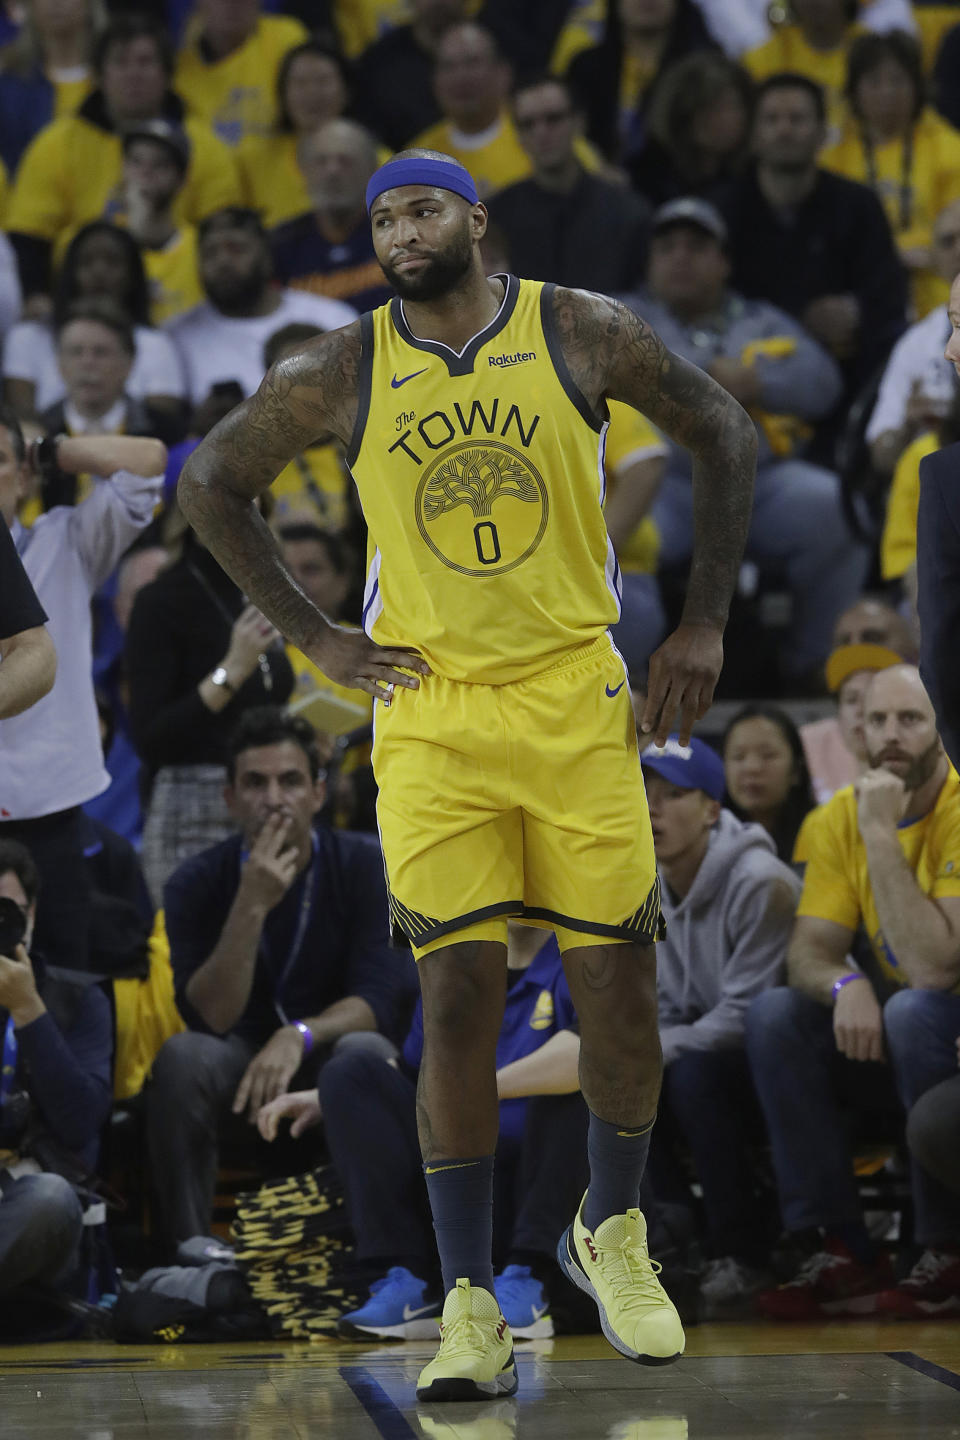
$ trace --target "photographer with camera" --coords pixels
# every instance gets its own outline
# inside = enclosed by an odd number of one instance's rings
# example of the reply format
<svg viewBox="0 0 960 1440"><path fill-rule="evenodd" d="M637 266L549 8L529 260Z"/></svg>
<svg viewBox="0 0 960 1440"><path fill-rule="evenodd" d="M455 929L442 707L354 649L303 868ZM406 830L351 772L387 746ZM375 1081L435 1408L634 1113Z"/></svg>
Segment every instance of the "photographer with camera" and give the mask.
<svg viewBox="0 0 960 1440"><path fill-rule="evenodd" d="M49 963L82 970L88 965L89 892L83 860L84 844L80 806L107 788L110 778L104 763L92 675L91 598L139 534L148 527L161 494L167 448L157 439L118 435L46 438L31 447L29 460L19 422L10 408L0 405L0 515L7 522L26 571L46 613L60 663L52 690L29 711L0 723L0 839L16 840L27 846L46 885L37 934L37 947ZM29 530L17 518L17 507L38 477L49 484L82 473L95 477L89 493L78 505L60 505L41 515Z"/></svg>
<svg viewBox="0 0 960 1440"><path fill-rule="evenodd" d="M27 848L13 840L0 839L0 1033L3 1053L0 1074L0 1298L19 1292L24 1301L39 1294L81 1296L85 1288L80 1261L83 1208L80 1196L96 1164L100 1132L110 1113L112 1094L112 1029L109 1003L101 988L44 967L41 957L31 958L39 885L38 870ZM0 1334L13 1308L5 1302L0 1305ZM19 1305L16 1335L24 1334Z"/></svg>

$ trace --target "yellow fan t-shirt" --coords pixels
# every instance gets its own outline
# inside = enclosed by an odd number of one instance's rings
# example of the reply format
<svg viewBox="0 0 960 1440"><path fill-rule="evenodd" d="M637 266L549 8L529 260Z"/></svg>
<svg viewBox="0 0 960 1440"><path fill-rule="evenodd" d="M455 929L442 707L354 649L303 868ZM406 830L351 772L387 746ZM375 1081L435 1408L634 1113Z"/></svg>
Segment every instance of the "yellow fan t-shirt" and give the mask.
<svg viewBox="0 0 960 1440"><path fill-rule="evenodd" d="M220 60L207 61L201 51L199 21L195 20L189 25L185 42L177 57L173 85L193 114L204 119L227 145L236 146L246 135L267 133L276 122L276 81L279 68L286 52L310 38L299 20L290 17L265 15L260 17L250 39Z"/></svg>
<svg viewBox="0 0 960 1440"><path fill-rule="evenodd" d="M859 833L856 795L849 785L808 816L798 840L798 857L806 860L804 884L797 915L831 921L854 932L862 923L881 971L896 985L908 984L896 956L883 937L869 875L865 845ZM931 899L960 896L960 780L952 767L931 811L918 820L898 827L898 839L904 855L921 891Z"/></svg>

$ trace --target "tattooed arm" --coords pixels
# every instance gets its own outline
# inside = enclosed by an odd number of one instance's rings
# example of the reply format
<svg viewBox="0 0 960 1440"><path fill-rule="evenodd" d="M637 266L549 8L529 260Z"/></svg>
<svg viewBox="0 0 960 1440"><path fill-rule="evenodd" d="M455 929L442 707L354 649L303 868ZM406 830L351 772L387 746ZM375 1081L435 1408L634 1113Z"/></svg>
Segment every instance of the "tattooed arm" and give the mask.
<svg viewBox="0 0 960 1440"><path fill-rule="evenodd" d="M294 643L333 680L388 700L392 683L416 688L418 681L393 668L399 664L428 674L425 662L406 652L383 650L360 633L345 630L329 622L298 587L282 562L280 551L255 502L294 457L322 437L333 436L348 444L356 421L361 344L359 323L318 337L270 369L256 394L232 411L205 438L189 458L178 482L178 498L182 511L200 539L249 598L290 642Z"/></svg>
<svg viewBox="0 0 960 1440"><path fill-rule="evenodd" d="M751 511L757 447L755 426L738 402L704 372L670 352L647 324L619 303L602 296L558 288L555 297L555 315L563 352L573 379L589 402L599 409L605 397L624 402L645 413L667 436L689 450L693 458L694 546L681 626L651 658L647 702L641 726L663 744L678 708L682 743L686 743L694 720L707 712L722 663L722 637L743 554Z"/></svg>

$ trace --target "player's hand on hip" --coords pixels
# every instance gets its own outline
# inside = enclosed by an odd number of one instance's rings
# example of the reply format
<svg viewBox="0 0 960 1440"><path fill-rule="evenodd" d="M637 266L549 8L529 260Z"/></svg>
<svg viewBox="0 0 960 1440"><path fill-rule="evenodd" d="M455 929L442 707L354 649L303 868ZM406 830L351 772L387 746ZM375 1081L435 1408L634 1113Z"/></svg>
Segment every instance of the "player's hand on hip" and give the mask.
<svg viewBox="0 0 960 1440"><path fill-rule="evenodd" d="M694 722L706 714L712 702L715 686L723 664L722 632L712 626L681 623L650 658L647 696L641 723L643 733L654 732L654 743L663 745L674 728L678 728L680 744L687 745ZM674 725L679 713L679 724Z"/></svg>
<svg viewBox="0 0 960 1440"><path fill-rule="evenodd" d="M381 647L360 631L347 630L340 627L331 627L321 647L309 656L330 679L339 684L364 691L389 705L395 686L419 689L420 677L432 674L426 661L414 651Z"/></svg>

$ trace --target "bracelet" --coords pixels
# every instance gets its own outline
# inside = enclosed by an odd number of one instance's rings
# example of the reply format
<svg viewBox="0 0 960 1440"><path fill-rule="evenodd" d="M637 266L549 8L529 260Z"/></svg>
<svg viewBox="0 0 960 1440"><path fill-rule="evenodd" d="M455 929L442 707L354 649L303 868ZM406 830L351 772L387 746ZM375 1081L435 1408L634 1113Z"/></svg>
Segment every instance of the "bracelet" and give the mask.
<svg viewBox="0 0 960 1440"><path fill-rule="evenodd" d="M303 1042L303 1054L304 1058L310 1053L314 1045L314 1038L308 1025L302 1021L298 1021L294 1023L294 1028L300 1032Z"/></svg>
<svg viewBox="0 0 960 1440"><path fill-rule="evenodd" d="M839 978L833 983L831 993L835 1002L841 989L852 981L859 980L865 980L868 978L859 971L852 971L845 974Z"/></svg>

